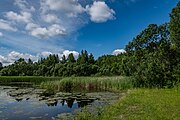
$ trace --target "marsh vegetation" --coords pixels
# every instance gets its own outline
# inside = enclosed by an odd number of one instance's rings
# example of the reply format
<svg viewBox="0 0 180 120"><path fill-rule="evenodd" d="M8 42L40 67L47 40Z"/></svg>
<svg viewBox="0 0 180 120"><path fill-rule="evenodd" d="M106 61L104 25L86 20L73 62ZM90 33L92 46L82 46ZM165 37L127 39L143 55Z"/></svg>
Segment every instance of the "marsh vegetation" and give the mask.
<svg viewBox="0 0 180 120"><path fill-rule="evenodd" d="M130 89L131 84L124 81L129 79L125 77L103 77L105 78L98 77L92 78L94 77L85 78L87 77L71 78L44 78L40 77L40 81L34 79L36 77L15 77L11 81L10 77L1 77L6 79L7 84L0 84L0 115L1 113L0 119L57 119L64 118L69 119L73 119L74 116L85 108L94 112L94 114L98 114L98 109L113 103L121 97L125 91L120 93L121 92L111 92L116 91L121 89L125 89L126 84L128 84ZM121 81L122 79L121 84L116 85L115 82ZM109 83L108 82L111 78L113 81ZM32 78L32 81L28 81Z"/></svg>
<svg viewBox="0 0 180 120"><path fill-rule="evenodd" d="M98 91L116 91L128 89L133 88L133 81L131 77L122 77L118 76L120 77L69 77L58 80L52 81L46 81L41 83L40 86L42 88L47 89L51 91L60 91L71 92L75 91L76 92L85 91L89 92Z"/></svg>

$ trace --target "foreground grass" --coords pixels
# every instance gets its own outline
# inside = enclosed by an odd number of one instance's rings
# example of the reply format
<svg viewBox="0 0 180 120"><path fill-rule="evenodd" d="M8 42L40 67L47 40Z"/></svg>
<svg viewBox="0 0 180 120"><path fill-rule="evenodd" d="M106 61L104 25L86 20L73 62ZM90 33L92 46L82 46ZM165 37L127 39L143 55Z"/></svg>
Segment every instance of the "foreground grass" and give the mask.
<svg viewBox="0 0 180 120"><path fill-rule="evenodd" d="M42 88L51 90L55 90L60 91L65 90L66 92L71 91L78 91L76 90L83 91L94 91L92 90L99 91L104 90L113 91L117 91L132 88L133 86L132 81L130 77L125 77L120 76L116 77L71 77L63 78L60 80L50 81L42 82L40 86Z"/></svg>
<svg viewBox="0 0 180 120"><path fill-rule="evenodd" d="M180 109L180 91L176 89L134 89L128 91L127 95L120 100L115 104L104 109L99 115L100 116L94 116L87 112L78 113L80 114L75 118L73 119L78 120L117 120L121 119L130 120L180 120L180 113L179 115Z"/></svg>

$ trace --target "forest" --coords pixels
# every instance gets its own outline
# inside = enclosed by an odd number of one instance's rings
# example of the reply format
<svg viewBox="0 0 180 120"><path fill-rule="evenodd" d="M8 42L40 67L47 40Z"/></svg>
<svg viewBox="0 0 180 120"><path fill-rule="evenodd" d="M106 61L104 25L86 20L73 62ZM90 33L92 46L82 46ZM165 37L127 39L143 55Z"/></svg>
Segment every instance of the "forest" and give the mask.
<svg viewBox="0 0 180 120"><path fill-rule="evenodd" d="M177 6L173 8L170 14L170 22L165 23L160 25L155 24L151 24L145 29L130 41L125 47L126 53L123 53L116 56L114 55L105 55L98 57L100 58L95 59L92 53L89 54L86 50L82 50L77 59L71 53L67 58L64 56L60 59L58 55L52 54L46 58L42 58L37 62L33 62L30 58L27 62L22 58L16 61L11 65L7 66L3 66L0 62L0 76L56 76L60 77L79 76L133 76L134 80L134 86L141 87L161 87L159 88L168 87L173 87L179 81L180 77L180 13L180 2L178 2Z"/></svg>

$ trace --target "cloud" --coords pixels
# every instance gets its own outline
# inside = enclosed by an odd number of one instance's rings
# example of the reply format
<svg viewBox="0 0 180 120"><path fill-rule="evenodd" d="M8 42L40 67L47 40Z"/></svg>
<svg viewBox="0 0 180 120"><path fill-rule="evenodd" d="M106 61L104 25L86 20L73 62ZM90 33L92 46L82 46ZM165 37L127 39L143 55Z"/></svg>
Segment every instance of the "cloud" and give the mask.
<svg viewBox="0 0 180 120"><path fill-rule="evenodd" d="M127 52L123 49L117 49L115 50L114 50L112 54L115 55L126 53Z"/></svg>
<svg viewBox="0 0 180 120"><path fill-rule="evenodd" d="M47 57L51 54L58 54L59 58L61 59L64 54L66 57L66 59L71 52L73 54L75 58L78 58L79 54L77 51L63 50L65 51L63 51L59 53L53 53L48 51L44 51L40 53L36 54L38 55L33 55L26 53L21 53L14 51L13 51L9 53L5 56L0 55L0 61L3 65L4 66L10 65L12 64L20 58L24 58L26 62L27 60L28 62L29 57L33 62L39 61L37 60L41 58L45 58Z"/></svg>
<svg viewBox="0 0 180 120"><path fill-rule="evenodd" d="M79 14L84 12L85 10L86 9L82 7L81 4L78 3L78 0L41 0L41 8L43 12L46 12L50 10L53 11L57 11L61 13L65 13L67 16L71 17L75 17Z"/></svg>
<svg viewBox="0 0 180 120"><path fill-rule="evenodd" d="M43 18L45 22L50 23L58 23L59 21L58 17L54 14L45 14L47 15L42 15L42 20Z"/></svg>
<svg viewBox="0 0 180 120"><path fill-rule="evenodd" d="M12 64L20 58L23 58L27 61L29 58L33 61L37 61L38 59L38 57L36 56L31 55L26 53L25 54L14 51L10 52L7 56L4 56L0 55L0 62L4 65L2 66L6 66Z"/></svg>
<svg viewBox="0 0 180 120"><path fill-rule="evenodd" d="M86 2L86 4L82 4L82 0L42 0L31 2L27 0L14 0L14 5L18 7L20 9L14 9L14 11L5 11L4 17L6 18L8 22L0 21L0 29L6 30L17 31L17 29L13 28L10 24L17 25L15 26L25 34L29 33L29 35L42 39L46 38L47 40L51 37L59 36L63 36L63 38L65 34L68 37L77 37L72 35L77 32L78 28L79 29L83 26L89 23L89 16L91 21L98 23L102 22L106 22L107 20L111 20L115 18L114 15L115 14L114 10L110 9L106 3L102 1L98 1L90 2ZM37 7L37 9L34 8Z"/></svg>
<svg viewBox="0 0 180 120"><path fill-rule="evenodd" d="M48 57L50 54L54 54L52 52L44 51L45 52L41 52L40 56L44 58L44 57Z"/></svg>
<svg viewBox="0 0 180 120"><path fill-rule="evenodd" d="M10 20L13 20L19 22L28 23L32 20L31 16L32 17L31 13L27 12L22 12L19 14L16 13L12 11L8 11L10 12L7 12L5 16Z"/></svg>
<svg viewBox="0 0 180 120"><path fill-rule="evenodd" d="M48 51L44 51L42 52L38 55L36 56L43 57L44 58L49 56L51 54L57 54L61 60L62 56L63 57L64 54L67 59L70 53L71 54L72 53L76 59L77 57L78 59L79 53L76 51L65 50L59 53L53 53Z"/></svg>
<svg viewBox="0 0 180 120"><path fill-rule="evenodd" d="M70 54L72 53L76 59L77 57L78 59L79 53L77 51L73 51L65 50L64 52L63 50L63 55L65 55L66 59L69 55Z"/></svg>
<svg viewBox="0 0 180 120"><path fill-rule="evenodd" d="M7 57L11 60L14 61L18 60L20 58L24 58L26 60L30 59L29 58L33 60L33 61L37 59L37 57L26 53L25 54L14 51L10 52L12 53L9 53Z"/></svg>
<svg viewBox="0 0 180 120"><path fill-rule="evenodd" d="M0 29L10 31L17 31L17 29L11 26L11 25L8 21L1 19L0 20Z"/></svg>
<svg viewBox="0 0 180 120"><path fill-rule="evenodd" d="M45 24L58 24L59 26L63 26L63 27L66 31L66 36L77 37L71 35L75 35L73 34L77 32L77 30L81 28L83 26L89 22L88 18L87 17L85 8L83 7L82 6L78 0L40 0L40 15L42 19L43 22L45 22Z"/></svg>
<svg viewBox="0 0 180 120"><path fill-rule="evenodd" d="M29 23L28 25L27 23L26 29L29 30L31 35L39 38L47 38L59 35L66 35L66 31L65 28L64 28L61 26L57 24L54 24L48 27L41 27L38 25L33 23Z"/></svg>
<svg viewBox="0 0 180 120"><path fill-rule="evenodd" d="M17 5L21 10L25 11L34 12L35 10L35 8L34 7L29 5L29 3L25 0L15 0L14 5Z"/></svg>
<svg viewBox="0 0 180 120"><path fill-rule="evenodd" d="M4 66L8 65L10 62L6 59L8 58L3 57L5 56L0 55L0 61L3 65Z"/></svg>
<svg viewBox="0 0 180 120"><path fill-rule="evenodd" d="M89 6L89 5L86 6L87 12L90 16L91 21L98 23L105 22L108 20L116 19L115 18L114 16L115 12L114 10L109 8L107 4L103 1L94 1L93 5Z"/></svg>
<svg viewBox="0 0 180 120"><path fill-rule="evenodd" d="M40 26L34 23L31 23L31 22L27 24L25 28L27 30L31 31L35 29L40 27Z"/></svg>
<svg viewBox="0 0 180 120"><path fill-rule="evenodd" d="M1 33L0 31L0 37L4 36L3 35L2 31Z"/></svg>

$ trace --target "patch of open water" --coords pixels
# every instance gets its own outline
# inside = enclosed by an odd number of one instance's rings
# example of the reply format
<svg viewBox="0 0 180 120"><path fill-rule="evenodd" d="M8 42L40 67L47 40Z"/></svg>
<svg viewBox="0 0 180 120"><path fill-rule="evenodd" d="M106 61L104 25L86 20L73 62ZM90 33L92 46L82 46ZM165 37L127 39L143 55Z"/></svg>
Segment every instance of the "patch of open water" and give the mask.
<svg viewBox="0 0 180 120"><path fill-rule="evenodd" d="M77 110L82 108L85 106L97 107L108 103L107 101L114 100L119 98L119 94L115 93L107 92L103 92L83 93L68 93L60 92L53 94L47 94L47 91L42 89L38 89L30 87L22 88L18 87L4 86L0 86L0 119L3 120L24 120L41 119L45 120L54 119L64 114L69 115L66 113L76 114Z"/></svg>

